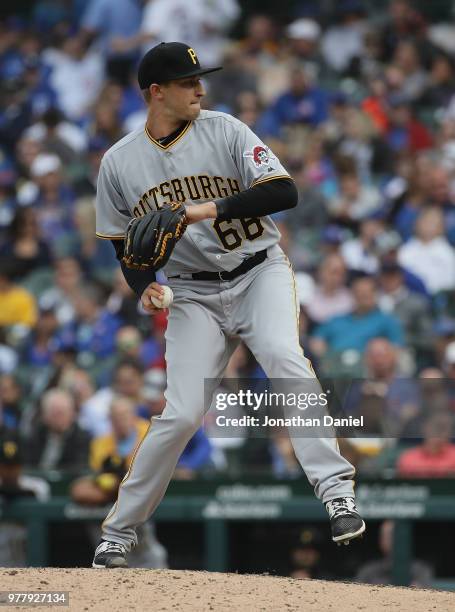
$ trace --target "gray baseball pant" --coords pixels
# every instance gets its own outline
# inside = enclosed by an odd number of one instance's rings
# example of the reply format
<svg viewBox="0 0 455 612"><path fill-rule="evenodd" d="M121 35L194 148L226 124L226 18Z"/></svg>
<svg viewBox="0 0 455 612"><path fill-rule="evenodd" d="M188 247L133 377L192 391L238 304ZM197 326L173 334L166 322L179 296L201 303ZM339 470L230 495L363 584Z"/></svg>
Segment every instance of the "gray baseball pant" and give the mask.
<svg viewBox="0 0 455 612"><path fill-rule="evenodd" d="M231 281L200 281L173 279L171 286L174 292L174 301L170 309L166 334L167 389L165 393L166 405L161 416L152 418L150 427L134 456L129 470L120 486L117 500L102 526L104 539L123 544L128 551L137 543L135 528L148 519L162 500L180 456L190 438L201 425L204 414L204 379L213 381L209 393L213 394L239 338L245 342L270 379L314 379L315 375L299 344L298 323L299 306L296 294L294 277L289 263L279 246L268 248L268 258L247 273ZM294 437L290 434L295 454L316 494L324 503L338 497L353 496L354 467L339 453L336 437Z"/></svg>

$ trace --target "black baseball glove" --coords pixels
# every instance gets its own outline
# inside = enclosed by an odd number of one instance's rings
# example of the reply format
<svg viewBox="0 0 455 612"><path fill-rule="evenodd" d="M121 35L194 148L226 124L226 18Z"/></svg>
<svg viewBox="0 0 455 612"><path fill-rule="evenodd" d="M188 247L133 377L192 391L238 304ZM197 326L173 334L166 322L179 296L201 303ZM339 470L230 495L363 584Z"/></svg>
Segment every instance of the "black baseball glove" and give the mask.
<svg viewBox="0 0 455 612"><path fill-rule="evenodd" d="M122 260L128 268L143 270L148 269L155 271L163 267L169 259L176 244L185 232L187 225L184 206L180 203L173 202L156 211L151 212L139 218L132 219L126 230L124 254Z"/></svg>

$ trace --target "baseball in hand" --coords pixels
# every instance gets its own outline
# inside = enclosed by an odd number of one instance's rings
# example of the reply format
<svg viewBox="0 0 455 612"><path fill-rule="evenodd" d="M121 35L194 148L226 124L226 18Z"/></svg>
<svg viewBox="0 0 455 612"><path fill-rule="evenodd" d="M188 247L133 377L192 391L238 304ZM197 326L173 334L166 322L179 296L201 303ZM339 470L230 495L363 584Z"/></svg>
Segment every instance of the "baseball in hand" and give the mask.
<svg viewBox="0 0 455 612"><path fill-rule="evenodd" d="M173 291L168 285L163 286L164 293L161 299L156 298L152 296L150 299L154 306L160 309L168 308L172 304L173 300Z"/></svg>

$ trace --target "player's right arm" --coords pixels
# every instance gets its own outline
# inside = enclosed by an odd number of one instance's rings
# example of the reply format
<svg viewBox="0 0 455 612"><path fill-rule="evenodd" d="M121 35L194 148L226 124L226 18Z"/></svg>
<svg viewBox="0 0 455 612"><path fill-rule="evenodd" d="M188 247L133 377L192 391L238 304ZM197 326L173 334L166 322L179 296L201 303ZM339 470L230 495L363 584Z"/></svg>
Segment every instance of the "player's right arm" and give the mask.
<svg viewBox="0 0 455 612"><path fill-rule="evenodd" d="M120 261L123 274L129 286L140 298L145 311L153 314L157 309L150 300L152 296L158 298L162 298L163 288L155 281L155 275L152 271L128 269L121 261L123 255L125 231L131 219L131 214L122 193L115 167L109 157L105 155L101 164L97 183L96 208L96 234L98 238L111 240L115 249L117 257Z"/></svg>
<svg viewBox="0 0 455 612"><path fill-rule="evenodd" d="M244 219L269 215L295 207L298 200L298 193L294 182L286 170L270 150L245 124L231 117L226 124L226 134L230 153L236 165L246 189L240 192L215 201L202 204L186 206L188 223L192 223L205 219L216 218L220 220Z"/></svg>

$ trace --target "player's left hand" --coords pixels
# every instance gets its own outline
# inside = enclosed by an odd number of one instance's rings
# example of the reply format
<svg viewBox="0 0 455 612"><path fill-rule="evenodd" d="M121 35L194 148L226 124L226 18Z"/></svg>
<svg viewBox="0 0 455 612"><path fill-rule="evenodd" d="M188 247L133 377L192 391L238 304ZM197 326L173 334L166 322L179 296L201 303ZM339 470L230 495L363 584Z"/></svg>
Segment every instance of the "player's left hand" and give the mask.
<svg viewBox="0 0 455 612"><path fill-rule="evenodd" d="M206 202L206 203L195 205L185 205L186 217L187 225L189 225L207 219L215 219L217 216L217 211L216 206L214 202Z"/></svg>
<svg viewBox="0 0 455 612"><path fill-rule="evenodd" d="M160 309L154 305L151 300L151 296L161 300L164 294L164 289L160 284L156 282L152 282L143 292L141 298L141 303L145 311L149 314L154 314Z"/></svg>

